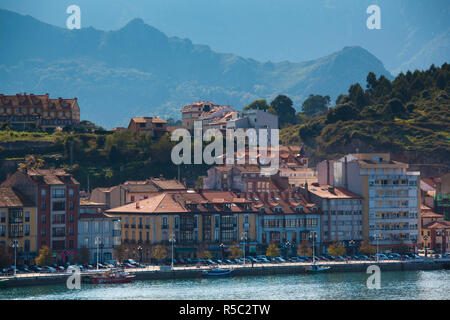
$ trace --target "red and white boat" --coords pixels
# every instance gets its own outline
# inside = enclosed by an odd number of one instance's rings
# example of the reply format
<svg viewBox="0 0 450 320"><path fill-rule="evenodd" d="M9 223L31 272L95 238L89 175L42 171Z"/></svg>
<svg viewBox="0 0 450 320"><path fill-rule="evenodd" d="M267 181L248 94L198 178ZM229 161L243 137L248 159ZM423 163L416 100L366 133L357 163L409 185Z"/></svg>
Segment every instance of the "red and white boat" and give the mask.
<svg viewBox="0 0 450 320"><path fill-rule="evenodd" d="M112 284L129 283L134 281L135 277L135 275L133 275L127 272L121 271L114 271L110 270L112 271L108 271L103 274L99 275L95 275L90 278L91 280L91 284Z"/></svg>

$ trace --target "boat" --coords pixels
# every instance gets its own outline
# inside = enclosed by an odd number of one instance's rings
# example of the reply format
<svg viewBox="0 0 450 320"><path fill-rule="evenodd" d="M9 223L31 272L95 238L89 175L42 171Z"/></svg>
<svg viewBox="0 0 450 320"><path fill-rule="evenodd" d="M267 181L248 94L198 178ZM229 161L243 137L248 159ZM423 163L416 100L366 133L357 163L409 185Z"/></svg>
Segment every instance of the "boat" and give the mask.
<svg viewBox="0 0 450 320"><path fill-rule="evenodd" d="M211 268L213 269L206 270L202 272L202 275L205 277L224 277L231 276L233 269L229 269Z"/></svg>
<svg viewBox="0 0 450 320"><path fill-rule="evenodd" d="M7 279L0 279L0 288L5 287L7 283L9 280Z"/></svg>
<svg viewBox="0 0 450 320"><path fill-rule="evenodd" d="M125 272L121 270L110 270L100 275L94 275L90 277L90 283L93 284L112 284L129 283L134 281L135 279L135 275L133 275L127 272Z"/></svg>
<svg viewBox="0 0 450 320"><path fill-rule="evenodd" d="M311 269L305 269L305 272L308 273L325 273L330 271L330 267L328 266L319 266L315 264L314 263L311 267Z"/></svg>

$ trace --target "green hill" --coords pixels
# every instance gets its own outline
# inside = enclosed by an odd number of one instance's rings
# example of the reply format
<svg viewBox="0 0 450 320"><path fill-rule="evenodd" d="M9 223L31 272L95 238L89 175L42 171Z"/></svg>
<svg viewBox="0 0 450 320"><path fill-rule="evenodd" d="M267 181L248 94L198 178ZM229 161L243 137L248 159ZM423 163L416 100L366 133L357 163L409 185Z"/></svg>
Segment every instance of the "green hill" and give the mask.
<svg viewBox="0 0 450 320"><path fill-rule="evenodd" d="M338 104L327 111L312 118L307 118L303 123L281 129L281 143L304 143L312 158L317 161L328 158L332 158L351 152L391 152L398 159L413 163L426 163L441 164L450 168L450 67L447 63L437 68L433 66L428 70L403 73L399 74L392 82L382 76L378 78L371 72L367 78L367 85L364 90L359 84L351 86L347 95L343 95L338 98Z"/></svg>

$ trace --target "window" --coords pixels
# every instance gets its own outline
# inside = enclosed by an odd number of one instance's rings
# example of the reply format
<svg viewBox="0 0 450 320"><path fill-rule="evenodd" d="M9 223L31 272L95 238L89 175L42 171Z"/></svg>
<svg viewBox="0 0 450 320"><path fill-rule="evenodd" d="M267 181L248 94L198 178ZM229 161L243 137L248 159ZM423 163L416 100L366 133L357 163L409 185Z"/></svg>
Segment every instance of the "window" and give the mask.
<svg viewBox="0 0 450 320"><path fill-rule="evenodd" d="M42 211L46 210L46 202L42 202L41 205L41 210L44 210Z"/></svg>
<svg viewBox="0 0 450 320"><path fill-rule="evenodd" d="M6 225L0 225L0 236L5 237L6 235Z"/></svg>
<svg viewBox="0 0 450 320"><path fill-rule="evenodd" d="M46 189L41 189L41 197L44 198L46 197Z"/></svg>
<svg viewBox="0 0 450 320"><path fill-rule="evenodd" d="M0 223L6 223L6 214L5 212L1 212L0 215Z"/></svg>
<svg viewBox="0 0 450 320"><path fill-rule="evenodd" d="M56 201L52 203L54 204L53 205L52 207L53 211L64 211L65 209L65 201Z"/></svg>
<svg viewBox="0 0 450 320"><path fill-rule="evenodd" d="M57 189L52 189L52 197L55 198L65 198L65 189L61 188Z"/></svg>
<svg viewBox="0 0 450 320"><path fill-rule="evenodd" d="M26 211L25 214L24 222L30 222L30 212L28 211Z"/></svg>
<svg viewBox="0 0 450 320"><path fill-rule="evenodd" d="M46 224L46 217L47 216L43 215L41 217L41 224Z"/></svg>
<svg viewBox="0 0 450 320"><path fill-rule="evenodd" d="M71 197L71 199L74 195L74 190L73 189L69 189L68 192L69 197Z"/></svg>

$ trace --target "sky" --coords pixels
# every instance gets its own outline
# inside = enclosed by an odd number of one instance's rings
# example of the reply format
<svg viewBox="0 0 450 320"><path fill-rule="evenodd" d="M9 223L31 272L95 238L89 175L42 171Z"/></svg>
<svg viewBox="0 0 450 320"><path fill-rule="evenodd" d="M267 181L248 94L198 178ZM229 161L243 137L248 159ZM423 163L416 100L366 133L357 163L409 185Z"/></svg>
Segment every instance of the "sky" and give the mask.
<svg viewBox="0 0 450 320"><path fill-rule="evenodd" d="M236 54L261 61L303 61L315 59L340 50L346 46L359 45L370 51L384 63L388 70L394 69L415 51L419 50L428 40L450 27L448 15L450 1L444 0L287 0L79 0L1 0L0 8L32 16L42 21L65 28L67 16L66 7L75 4L81 8L81 26L105 30L117 30L134 18L141 18L148 24L157 28L169 36L176 36L189 39L198 44L206 44L216 51ZM372 4L379 5L381 12L381 30L369 30L366 25L366 21L369 16L366 12L367 7Z"/></svg>

